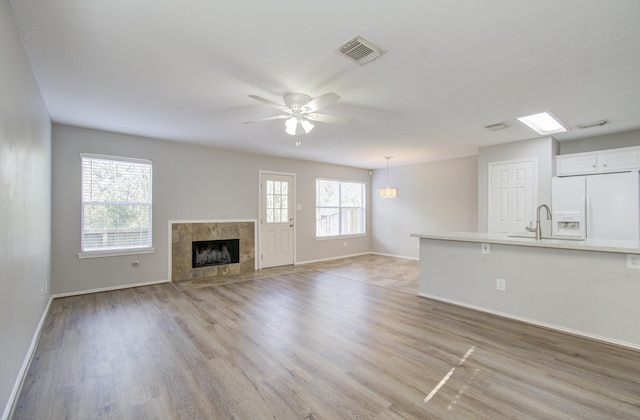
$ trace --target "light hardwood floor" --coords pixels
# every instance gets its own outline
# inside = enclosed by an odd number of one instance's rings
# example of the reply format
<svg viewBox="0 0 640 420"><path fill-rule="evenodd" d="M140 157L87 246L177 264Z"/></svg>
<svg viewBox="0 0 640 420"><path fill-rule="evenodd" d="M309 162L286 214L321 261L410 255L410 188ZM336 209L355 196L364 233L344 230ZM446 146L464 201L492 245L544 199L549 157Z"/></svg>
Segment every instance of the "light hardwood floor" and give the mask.
<svg viewBox="0 0 640 420"><path fill-rule="evenodd" d="M265 270L218 286L201 282L158 285L54 300L49 316L15 411L14 419L341 419L524 418L640 419L640 353L417 297L418 262L372 255L301 266Z"/></svg>

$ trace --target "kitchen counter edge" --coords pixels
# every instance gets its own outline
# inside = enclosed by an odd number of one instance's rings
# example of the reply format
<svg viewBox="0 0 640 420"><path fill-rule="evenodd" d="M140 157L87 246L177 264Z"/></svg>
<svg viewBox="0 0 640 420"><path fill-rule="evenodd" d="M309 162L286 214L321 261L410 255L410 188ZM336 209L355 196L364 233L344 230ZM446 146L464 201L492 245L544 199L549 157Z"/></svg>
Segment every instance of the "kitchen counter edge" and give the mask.
<svg viewBox="0 0 640 420"><path fill-rule="evenodd" d="M583 241L556 239L543 239L538 241L533 238L521 238L511 237L506 234L494 234L471 232L436 232L432 233L411 234L410 236L425 239L427 239L467 242L490 243L496 244L533 247L565 249L634 254L640 254L640 241L605 240L587 239Z"/></svg>

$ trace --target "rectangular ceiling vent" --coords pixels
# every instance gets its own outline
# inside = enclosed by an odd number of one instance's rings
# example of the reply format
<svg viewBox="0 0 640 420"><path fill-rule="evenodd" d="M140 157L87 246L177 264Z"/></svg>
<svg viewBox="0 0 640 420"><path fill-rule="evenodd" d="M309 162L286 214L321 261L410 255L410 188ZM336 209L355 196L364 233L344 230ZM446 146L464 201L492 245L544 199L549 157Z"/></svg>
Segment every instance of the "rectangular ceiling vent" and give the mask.
<svg viewBox="0 0 640 420"><path fill-rule="evenodd" d="M338 52L343 55L362 65L367 63L381 56L384 52L381 48L368 41L361 36L356 36L338 49Z"/></svg>
<svg viewBox="0 0 640 420"><path fill-rule="evenodd" d="M604 118L603 120L595 121L589 123L579 124L576 126L580 129L587 129L606 125L610 122Z"/></svg>
<svg viewBox="0 0 640 420"><path fill-rule="evenodd" d="M508 128L508 125L504 123L496 123L494 124L493 124L485 126L485 128L491 131L496 131Z"/></svg>

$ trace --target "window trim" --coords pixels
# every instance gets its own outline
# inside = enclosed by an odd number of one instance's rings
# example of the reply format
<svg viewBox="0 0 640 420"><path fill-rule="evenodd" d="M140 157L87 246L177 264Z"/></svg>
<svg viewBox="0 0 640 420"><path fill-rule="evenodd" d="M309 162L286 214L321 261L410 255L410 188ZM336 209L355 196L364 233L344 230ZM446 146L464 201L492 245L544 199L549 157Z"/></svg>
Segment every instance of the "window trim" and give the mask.
<svg viewBox="0 0 640 420"><path fill-rule="evenodd" d="M139 248L130 248L121 250L89 251L79 252L77 255L79 259L85 259L105 257L122 256L131 255L146 254L150 254L155 252L155 247L141 247Z"/></svg>
<svg viewBox="0 0 640 420"><path fill-rule="evenodd" d="M80 219L80 252L76 253L79 259L134 255L155 253L155 249L153 246L153 161L149 159L89 153L80 153L80 176L81 180ZM83 184L82 186L83 175L82 158L127 162L149 165L151 170L151 194L149 222L150 242L149 246L132 247L115 249L101 249L84 251L83 248L84 217Z"/></svg>
<svg viewBox="0 0 640 420"><path fill-rule="evenodd" d="M318 236L317 227L315 230L315 239L319 241L360 237L364 237L368 236L367 227L367 216L366 212L367 206L367 187L368 183L364 181L341 179L317 176L315 179L315 187L316 193L314 210L317 212L318 207L317 200L317 186L318 180L330 181L344 183L361 184L363 194L361 207L363 214L363 232L359 233L351 233L334 235ZM341 215L343 208L341 204L338 207ZM355 208L353 207L344 207L347 208Z"/></svg>
<svg viewBox="0 0 640 420"><path fill-rule="evenodd" d="M340 235L322 236L317 236L314 238L318 241L332 240L339 239L346 239L351 238L366 237L368 233L359 233L357 234L344 234Z"/></svg>

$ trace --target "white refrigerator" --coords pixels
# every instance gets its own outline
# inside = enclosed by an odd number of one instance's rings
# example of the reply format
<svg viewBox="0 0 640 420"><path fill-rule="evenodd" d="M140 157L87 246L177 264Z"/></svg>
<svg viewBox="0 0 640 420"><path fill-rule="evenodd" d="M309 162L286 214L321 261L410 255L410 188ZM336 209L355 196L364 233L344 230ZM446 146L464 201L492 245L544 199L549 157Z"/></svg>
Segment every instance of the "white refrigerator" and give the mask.
<svg viewBox="0 0 640 420"><path fill-rule="evenodd" d="M629 172L581 176L559 177L552 178L552 235L560 237L579 237L593 239L632 240L640 240L640 175L638 171Z"/></svg>

